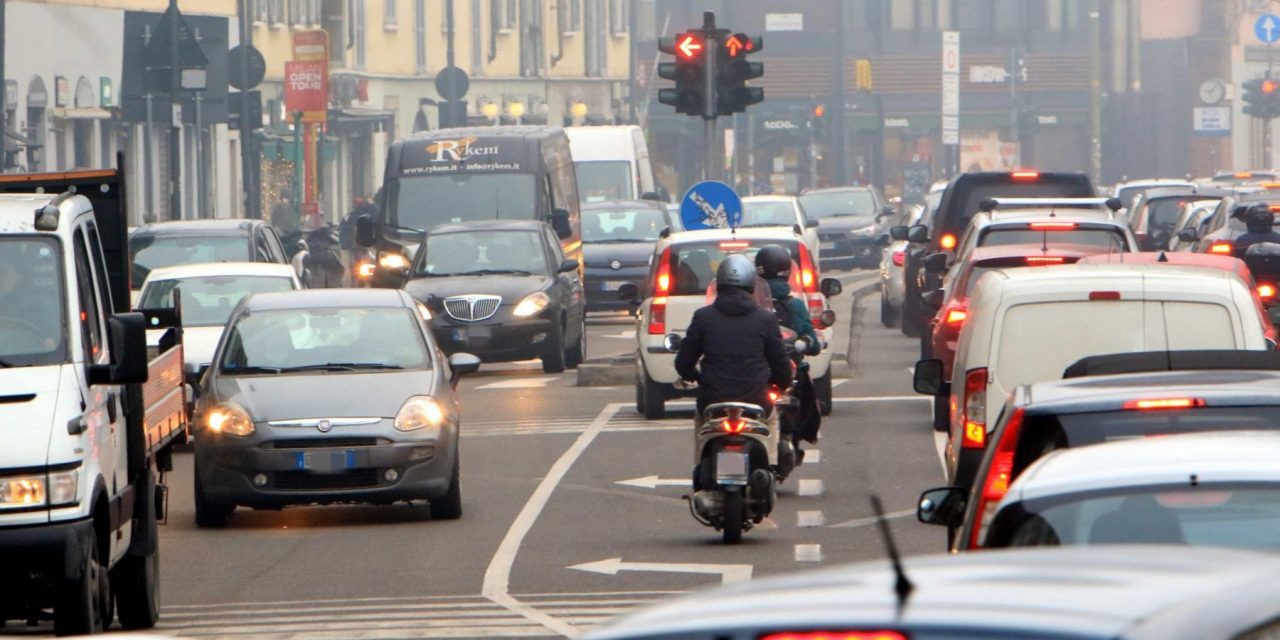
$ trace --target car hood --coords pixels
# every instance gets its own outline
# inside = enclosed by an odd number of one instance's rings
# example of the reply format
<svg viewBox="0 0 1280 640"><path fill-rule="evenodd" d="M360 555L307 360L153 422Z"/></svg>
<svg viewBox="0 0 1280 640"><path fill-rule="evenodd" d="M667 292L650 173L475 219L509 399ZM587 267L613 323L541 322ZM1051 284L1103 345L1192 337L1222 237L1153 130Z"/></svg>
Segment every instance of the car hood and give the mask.
<svg viewBox="0 0 1280 640"><path fill-rule="evenodd" d="M496 295L501 297L504 304L514 304L530 293L548 288L550 284L550 277L543 275L526 276L512 275L488 275L428 278L417 278L410 281L404 287L414 299L421 301L432 295L442 299L458 295Z"/></svg>
<svg viewBox="0 0 1280 640"><path fill-rule="evenodd" d="M378 417L394 418L407 398L416 395L431 395L435 389L433 371L384 371L365 373L315 373L274 376L219 376L215 378L216 400L233 401L246 409L256 422L313 418ZM352 389L360 389L359 393L352 393Z"/></svg>
<svg viewBox="0 0 1280 640"><path fill-rule="evenodd" d="M851 216L836 216L819 219L819 232L862 232L869 235L875 231L875 223L866 224L866 218Z"/></svg>
<svg viewBox="0 0 1280 640"><path fill-rule="evenodd" d="M51 458L51 441L54 425L58 416L58 401L65 377L71 390L77 387L74 374L67 365L55 366L0 368L0 443L0 470L19 467L44 466ZM52 452L55 461L60 462L72 458L70 441L65 450ZM70 440L63 431L61 440Z"/></svg>
<svg viewBox="0 0 1280 640"><path fill-rule="evenodd" d="M617 260L625 266L646 265L653 253L655 242L637 242L627 243L583 244L583 255L586 266L597 267L609 266L613 260Z"/></svg>

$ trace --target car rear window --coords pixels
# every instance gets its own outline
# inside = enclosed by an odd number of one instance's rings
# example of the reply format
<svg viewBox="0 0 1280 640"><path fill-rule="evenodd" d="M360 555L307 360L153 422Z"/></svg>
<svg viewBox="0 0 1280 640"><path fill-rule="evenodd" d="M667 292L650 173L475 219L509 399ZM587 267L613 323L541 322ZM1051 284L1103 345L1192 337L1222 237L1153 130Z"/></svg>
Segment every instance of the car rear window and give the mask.
<svg viewBox="0 0 1280 640"><path fill-rule="evenodd" d="M673 295L705 295L708 287L714 282L716 271L723 260L729 255L741 254L754 261L755 254L765 245L775 244L788 248L794 259L798 259L796 241L760 240L730 240L675 244L671 250L671 272L674 276Z"/></svg>
<svg viewBox="0 0 1280 640"><path fill-rule="evenodd" d="M742 227L793 226L798 223L798 218L792 203L787 201L748 201L743 203L743 212Z"/></svg>
<svg viewBox="0 0 1280 640"><path fill-rule="evenodd" d="M1042 244L1046 245L1067 244L1100 247L1112 247L1123 252L1127 247L1127 241L1123 232L1117 228L1081 228L1054 230L1041 230L1021 228L994 227L986 230L979 237L978 246L999 246L1019 244Z"/></svg>
<svg viewBox="0 0 1280 640"><path fill-rule="evenodd" d="M1192 200L1188 198L1163 198L1147 202L1145 215L1146 221L1145 228L1140 231L1153 234L1158 231L1173 232L1175 227L1185 208Z"/></svg>

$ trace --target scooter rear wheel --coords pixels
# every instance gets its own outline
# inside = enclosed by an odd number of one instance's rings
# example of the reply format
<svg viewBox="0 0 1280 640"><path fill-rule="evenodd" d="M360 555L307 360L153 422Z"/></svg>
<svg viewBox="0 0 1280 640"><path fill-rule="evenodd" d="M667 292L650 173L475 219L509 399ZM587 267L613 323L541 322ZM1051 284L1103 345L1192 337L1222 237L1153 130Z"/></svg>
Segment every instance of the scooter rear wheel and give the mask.
<svg viewBox="0 0 1280 640"><path fill-rule="evenodd" d="M741 541L744 525L744 515L745 501L743 493L736 491L725 493L724 499L723 522L723 540L725 544L735 544Z"/></svg>

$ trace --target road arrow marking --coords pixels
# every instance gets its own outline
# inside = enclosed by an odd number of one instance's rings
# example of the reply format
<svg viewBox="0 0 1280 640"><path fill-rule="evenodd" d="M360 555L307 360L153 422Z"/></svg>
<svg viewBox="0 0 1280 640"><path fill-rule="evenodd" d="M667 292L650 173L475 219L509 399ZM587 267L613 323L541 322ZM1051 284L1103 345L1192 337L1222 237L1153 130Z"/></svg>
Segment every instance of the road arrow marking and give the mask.
<svg viewBox="0 0 1280 640"><path fill-rule="evenodd" d="M621 571L704 574L722 576L722 583L742 582L750 580L753 570L753 565L747 564L674 563L630 562L625 562L620 558L611 558L567 567L570 569L607 575L616 575Z"/></svg>
<svg viewBox="0 0 1280 640"><path fill-rule="evenodd" d="M687 479L671 478L660 478L657 474L643 477L620 481L616 481L615 484L626 486L654 489L660 486L691 486L691 480Z"/></svg>

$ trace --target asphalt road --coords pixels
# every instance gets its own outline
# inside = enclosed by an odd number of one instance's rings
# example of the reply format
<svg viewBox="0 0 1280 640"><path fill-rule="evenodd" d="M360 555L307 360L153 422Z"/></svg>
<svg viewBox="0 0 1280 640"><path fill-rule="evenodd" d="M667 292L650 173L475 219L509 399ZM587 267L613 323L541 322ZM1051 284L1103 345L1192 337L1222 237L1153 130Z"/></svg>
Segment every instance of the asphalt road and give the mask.
<svg viewBox="0 0 1280 640"><path fill-rule="evenodd" d="M161 529L163 611L157 634L238 638L569 637L639 605L672 594L733 580L885 556L868 498L873 492L883 497L900 549L909 554L942 551L945 532L914 521L914 503L920 490L941 484L942 473L926 400L911 393L908 371L916 356L915 342L878 325L878 294L872 288L853 305L854 296L837 297L836 349L849 355L846 377L836 376L836 406L804 464L783 486L773 516L736 546L722 546L717 533L694 522L683 499L692 463L691 403L676 403L668 420L646 421L634 410L632 386L577 388L575 374L546 375L533 363L489 367L463 382L463 518L455 521L432 521L427 506L290 508L282 511L238 510L224 530L198 530L193 522L191 455L177 455L167 522ZM623 316L593 317L589 341L592 357L632 350L634 324ZM840 274L847 292L874 282L872 271ZM37 633L11 627L0 632Z"/></svg>

